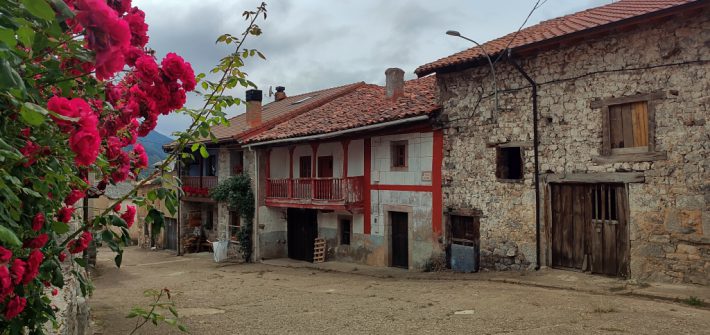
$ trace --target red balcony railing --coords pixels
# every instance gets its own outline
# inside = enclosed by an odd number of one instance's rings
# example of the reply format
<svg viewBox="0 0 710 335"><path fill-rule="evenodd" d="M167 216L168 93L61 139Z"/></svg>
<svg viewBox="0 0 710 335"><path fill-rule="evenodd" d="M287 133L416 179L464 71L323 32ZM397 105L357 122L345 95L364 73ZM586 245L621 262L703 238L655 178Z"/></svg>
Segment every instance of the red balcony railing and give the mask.
<svg viewBox="0 0 710 335"><path fill-rule="evenodd" d="M218 180L216 176L181 176L183 186L183 190L187 195L194 196L202 196L204 197L209 195L209 190L217 186Z"/></svg>
<svg viewBox="0 0 710 335"><path fill-rule="evenodd" d="M290 199L301 201L306 200L321 202L340 202L347 204L360 203L362 200L364 177L360 176L358 177L336 178L310 178L290 179L286 178L282 179L267 179L267 184L266 197L272 199L279 199L283 200Z"/></svg>

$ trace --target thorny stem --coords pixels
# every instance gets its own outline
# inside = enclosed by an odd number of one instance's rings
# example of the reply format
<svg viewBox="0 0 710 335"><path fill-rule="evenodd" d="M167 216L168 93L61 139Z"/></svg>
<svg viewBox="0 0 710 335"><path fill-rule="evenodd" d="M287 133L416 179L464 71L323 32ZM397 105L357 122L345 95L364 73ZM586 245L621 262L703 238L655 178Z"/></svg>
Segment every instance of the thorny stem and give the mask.
<svg viewBox="0 0 710 335"><path fill-rule="evenodd" d="M116 205L121 203L136 192L140 188L166 168L184 149L187 144L189 139L185 138L181 138L178 143L177 147L173 151L163 162L160 166L153 171L150 175L139 182L131 191L119 198L111 205L106 208L98 217L104 216L110 212ZM201 110L198 117L194 118L186 133L190 133L194 131L198 123L210 110L206 108L217 102L212 100L216 94L222 94L226 89L224 82L228 73L232 71L235 61L232 57L228 66L224 71L220 80L209 96ZM255 22L264 9L261 5L252 18L244 32L241 39L237 45L235 51L237 55ZM65 241L61 243L62 248L68 244L68 243L84 231L89 229L92 225L87 225L77 230L68 236Z"/></svg>
<svg viewBox="0 0 710 335"><path fill-rule="evenodd" d="M164 289L162 290L161 290L155 301L152 305L152 307L148 314L149 315L150 315L154 312L157 305L161 298L164 293ZM143 326L149 321L149 317L145 317L142 323L138 324L139 320L136 321L136 325L129 335L133 334L139 329Z"/></svg>

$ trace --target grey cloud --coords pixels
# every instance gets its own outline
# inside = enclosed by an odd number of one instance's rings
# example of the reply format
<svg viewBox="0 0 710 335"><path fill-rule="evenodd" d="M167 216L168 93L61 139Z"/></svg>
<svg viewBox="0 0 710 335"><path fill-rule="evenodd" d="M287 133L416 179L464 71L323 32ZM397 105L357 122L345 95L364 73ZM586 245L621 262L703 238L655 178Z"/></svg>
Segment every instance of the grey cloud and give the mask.
<svg viewBox="0 0 710 335"><path fill-rule="evenodd" d="M290 95L360 81L379 84L384 83L384 69L394 66L404 68L408 78L414 78L413 70L418 66L469 47L469 42L444 35L445 30L456 29L481 43L516 30L533 5L533 0L488 1L456 0L429 1L425 0L394 1L360 0L327 1L323 0L268 0L268 20L259 23L265 34L246 43L247 48L255 48L266 54L267 60L249 59L244 69L252 80L265 90L270 86L284 85ZM151 39L149 45L161 56L170 51L176 52L192 63L197 72L206 72L231 50L213 43L223 33L238 34L245 26L241 13L258 5L261 1L180 0L134 0L134 4L146 11ZM550 0L530 18L529 24L610 2L606 0L567 1L563 0ZM170 115L159 120L158 131L167 134L186 127L189 121L186 117ZM201 99L191 96L187 104L192 107L199 105ZM244 90L234 90L233 95L242 96ZM235 108L228 114L235 115L243 111Z"/></svg>

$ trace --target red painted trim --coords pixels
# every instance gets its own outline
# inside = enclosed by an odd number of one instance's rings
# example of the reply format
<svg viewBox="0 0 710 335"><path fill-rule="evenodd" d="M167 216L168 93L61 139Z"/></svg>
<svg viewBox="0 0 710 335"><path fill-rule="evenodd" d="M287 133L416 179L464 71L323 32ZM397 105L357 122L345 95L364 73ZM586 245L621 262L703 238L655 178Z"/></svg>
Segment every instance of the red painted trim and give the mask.
<svg viewBox="0 0 710 335"><path fill-rule="evenodd" d="M432 196L432 228L434 237L436 238L442 234L443 201L442 182L443 147L443 130L436 130L433 135L433 149L432 172L432 187L433 191Z"/></svg>
<svg viewBox="0 0 710 335"><path fill-rule="evenodd" d="M317 209L340 210L345 210L350 211L354 209L359 208L362 204L354 203L350 204L338 203L302 203L295 200L291 202L287 200L279 200L279 201L267 199L265 201L265 205L269 207L290 208L300 208Z"/></svg>
<svg viewBox="0 0 710 335"><path fill-rule="evenodd" d="M293 197L293 183L291 182L293 179L293 168L294 170L293 161L293 155L295 148L295 147L291 146L293 147L289 147L289 179L290 181L288 185L288 191L287 189L288 195L289 197Z"/></svg>
<svg viewBox="0 0 710 335"><path fill-rule="evenodd" d="M315 194L315 179L317 175L317 155L319 144L320 143L311 143L312 152L311 173L311 189L312 195Z"/></svg>
<svg viewBox="0 0 710 335"><path fill-rule="evenodd" d="M364 141L364 185L363 189L364 219L364 234L368 236L371 232L371 139L367 137Z"/></svg>
<svg viewBox="0 0 710 335"><path fill-rule="evenodd" d="M343 140L341 142L343 150L343 157L342 177L347 179L348 175L348 152L350 140Z"/></svg>
<svg viewBox="0 0 710 335"><path fill-rule="evenodd" d="M270 179L270 157L271 151L272 150L268 149L265 152L266 156L265 169L265 177L267 181ZM270 184L267 182L265 187L267 196L269 193L270 195Z"/></svg>
<svg viewBox="0 0 710 335"><path fill-rule="evenodd" d="M434 188L429 185L401 185L379 184L374 184L370 186L372 190L400 191L419 192L433 192Z"/></svg>

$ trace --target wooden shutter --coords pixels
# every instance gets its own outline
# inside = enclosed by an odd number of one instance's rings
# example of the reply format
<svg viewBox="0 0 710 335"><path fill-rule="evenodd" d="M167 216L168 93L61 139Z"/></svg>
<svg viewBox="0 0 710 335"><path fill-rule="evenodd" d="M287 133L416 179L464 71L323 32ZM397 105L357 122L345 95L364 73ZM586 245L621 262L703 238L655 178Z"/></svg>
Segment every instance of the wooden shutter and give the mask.
<svg viewBox="0 0 710 335"><path fill-rule="evenodd" d="M644 146L648 146L648 110L646 102L637 102L631 104L632 123L633 135L633 146L636 147Z"/></svg>
<svg viewBox="0 0 710 335"><path fill-rule="evenodd" d="M609 106L609 117L608 115L610 147L614 149L640 147L647 147L649 144L649 131L648 126L649 122L647 101Z"/></svg>

